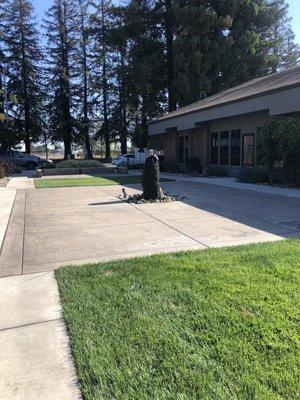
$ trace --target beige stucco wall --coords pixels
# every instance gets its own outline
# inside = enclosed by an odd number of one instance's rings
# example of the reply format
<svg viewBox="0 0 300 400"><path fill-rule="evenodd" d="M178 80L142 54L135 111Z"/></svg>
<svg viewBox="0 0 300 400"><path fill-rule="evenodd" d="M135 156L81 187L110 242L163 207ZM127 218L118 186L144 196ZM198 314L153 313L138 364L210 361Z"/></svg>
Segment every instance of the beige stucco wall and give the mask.
<svg viewBox="0 0 300 400"><path fill-rule="evenodd" d="M175 128L179 131L186 129L191 129L195 128L195 124L234 116L238 116L255 112L259 112L265 110L271 115L277 115L300 111L300 86L298 86L248 99L238 101L238 102L227 104L210 109L199 111L184 115L179 116L172 118L159 121L149 124L149 135L162 134L169 128Z"/></svg>
<svg viewBox="0 0 300 400"><path fill-rule="evenodd" d="M195 129L191 131L191 147L190 152L191 158L196 158L200 160L202 165L204 166L207 164L208 160L207 158L208 154L208 131L209 131L208 127L204 127L206 128L201 128Z"/></svg>
<svg viewBox="0 0 300 400"><path fill-rule="evenodd" d="M262 112L253 113L246 115L216 120L206 124L202 127L177 132L167 133L163 134L164 144L165 159L169 161L178 161L178 144L179 136L184 135L188 135L189 139L189 158L198 158L203 166L208 165L209 161L210 148L209 137L209 132L219 132L225 130L232 131L230 130L240 129L242 134L253 133L257 133L257 128L261 127L268 117L268 111L260 111ZM241 146L241 154L242 152L242 144ZM240 167L231 167L236 168Z"/></svg>
<svg viewBox="0 0 300 400"><path fill-rule="evenodd" d="M163 146L165 158L165 160L170 161L177 161L177 143L178 139L177 137L177 133L165 133L163 136Z"/></svg>
<svg viewBox="0 0 300 400"><path fill-rule="evenodd" d="M225 130L229 130L240 129L242 134L249 133L255 133L258 127L261 127L268 117L268 111L260 111L262 112L253 113L241 116L234 117L216 120L210 123L210 132Z"/></svg>

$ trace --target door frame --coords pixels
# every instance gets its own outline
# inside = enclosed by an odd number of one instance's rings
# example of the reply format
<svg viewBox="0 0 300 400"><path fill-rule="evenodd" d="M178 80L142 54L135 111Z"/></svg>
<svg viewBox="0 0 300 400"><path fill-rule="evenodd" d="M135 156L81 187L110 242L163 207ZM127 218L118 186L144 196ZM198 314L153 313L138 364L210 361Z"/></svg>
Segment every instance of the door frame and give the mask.
<svg viewBox="0 0 300 400"><path fill-rule="evenodd" d="M242 135L242 161L241 166L244 167L250 167L250 168L255 166L255 137L256 139L255 133L245 133L243 134ZM252 136L253 140L253 163L251 164L244 164L245 148L245 143L244 143L246 135L247 136Z"/></svg>
<svg viewBox="0 0 300 400"><path fill-rule="evenodd" d="M189 153L190 151L190 146L189 142L190 138L189 136L189 132L178 132L178 139L177 137L178 143L178 154L177 152L178 158L178 162L180 167L186 168L187 159L186 158L186 149L188 152L188 159L190 155ZM179 155L180 149L180 139L183 139L183 162L180 162L180 153Z"/></svg>

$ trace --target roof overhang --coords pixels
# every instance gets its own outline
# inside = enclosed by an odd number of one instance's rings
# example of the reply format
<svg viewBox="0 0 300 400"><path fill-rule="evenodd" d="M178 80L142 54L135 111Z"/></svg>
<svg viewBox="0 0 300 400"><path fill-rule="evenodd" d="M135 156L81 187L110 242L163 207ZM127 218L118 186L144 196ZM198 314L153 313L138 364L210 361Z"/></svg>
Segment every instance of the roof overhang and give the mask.
<svg viewBox="0 0 300 400"><path fill-rule="evenodd" d="M269 111L269 115L277 115L295 112L300 112L300 82L283 88L267 91L258 95L245 97L241 99L228 102L215 106L185 112L175 115L166 116L149 122L149 134L152 135L165 133L169 129L177 128L177 130L192 129L198 124L224 118L232 117L245 114L267 110Z"/></svg>

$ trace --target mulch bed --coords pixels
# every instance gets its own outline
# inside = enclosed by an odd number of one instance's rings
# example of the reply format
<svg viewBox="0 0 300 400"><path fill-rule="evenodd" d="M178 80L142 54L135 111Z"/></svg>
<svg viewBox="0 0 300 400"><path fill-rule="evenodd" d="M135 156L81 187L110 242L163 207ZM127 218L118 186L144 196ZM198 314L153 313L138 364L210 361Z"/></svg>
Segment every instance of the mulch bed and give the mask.
<svg viewBox="0 0 300 400"><path fill-rule="evenodd" d="M159 199L150 200L146 200L143 196L143 194L125 195L125 194L117 196L120 200L125 201L129 203L139 204L156 203L166 203L175 201L179 201L183 200L184 196L174 195L175 194L164 193L163 197Z"/></svg>

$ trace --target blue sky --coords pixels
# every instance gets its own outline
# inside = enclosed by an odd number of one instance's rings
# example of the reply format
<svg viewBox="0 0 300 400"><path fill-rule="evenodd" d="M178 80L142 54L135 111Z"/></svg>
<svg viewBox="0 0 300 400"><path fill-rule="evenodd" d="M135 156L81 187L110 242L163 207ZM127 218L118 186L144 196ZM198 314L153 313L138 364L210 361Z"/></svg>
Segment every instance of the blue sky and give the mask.
<svg viewBox="0 0 300 400"><path fill-rule="evenodd" d="M293 16L292 26L294 31L296 35L296 40L300 45L300 0L288 0L287 3L289 4L290 8L290 14L292 18ZM33 3L37 11L39 17L42 18L44 14L44 12L48 9L52 2L52 0L33 0Z"/></svg>

